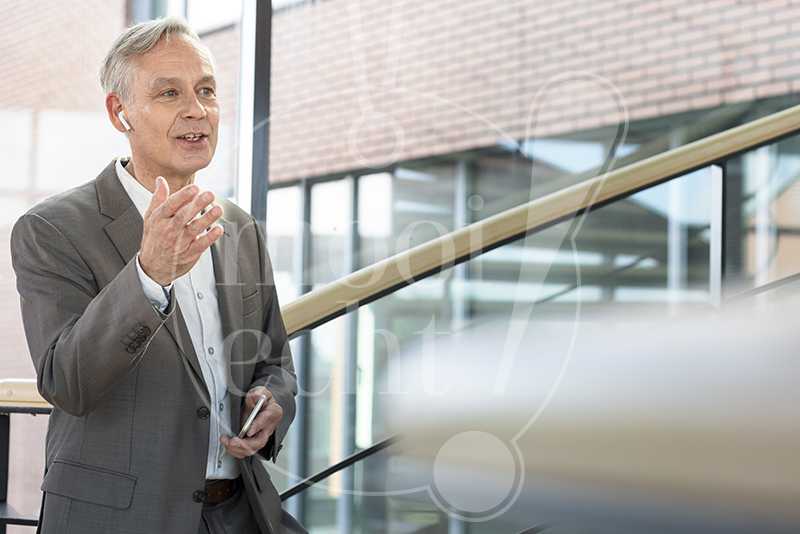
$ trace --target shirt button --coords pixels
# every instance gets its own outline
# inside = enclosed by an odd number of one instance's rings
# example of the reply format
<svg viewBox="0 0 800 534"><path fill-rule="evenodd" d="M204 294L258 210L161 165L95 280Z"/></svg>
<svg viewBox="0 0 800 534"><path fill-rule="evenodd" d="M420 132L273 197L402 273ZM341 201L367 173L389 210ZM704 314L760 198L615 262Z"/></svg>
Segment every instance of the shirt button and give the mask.
<svg viewBox="0 0 800 534"><path fill-rule="evenodd" d="M220 403L219 406L220 411L222 411L224 408L224 404L222 403Z"/></svg>
<svg viewBox="0 0 800 534"><path fill-rule="evenodd" d="M220 459L218 462L218 467L222 468L220 467L222 467L222 462Z"/></svg>
<svg viewBox="0 0 800 534"><path fill-rule="evenodd" d="M208 349L208 353L212 355L214 354L214 350L213 347L209 347Z"/></svg>
<svg viewBox="0 0 800 534"><path fill-rule="evenodd" d="M204 491L200 490L198 490L193 494L193 498L196 503L202 503L204 500L206 495Z"/></svg>
<svg viewBox="0 0 800 534"><path fill-rule="evenodd" d="M210 415L210 410L205 407L201 407L197 409L197 416L202 420L208 419Z"/></svg>
<svg viewBox="0 0 800 534"><path fill-rule="evenodd" d="M202 292L198 292L197 294L197 298L201 300L204 298Z"/></svg>

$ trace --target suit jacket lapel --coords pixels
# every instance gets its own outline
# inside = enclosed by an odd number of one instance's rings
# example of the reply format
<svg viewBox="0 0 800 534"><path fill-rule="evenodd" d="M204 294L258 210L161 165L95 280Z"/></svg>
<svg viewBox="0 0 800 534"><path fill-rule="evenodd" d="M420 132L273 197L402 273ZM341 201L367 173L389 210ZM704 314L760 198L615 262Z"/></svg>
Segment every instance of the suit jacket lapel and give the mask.
<svg viewBox="0 0 800 534"><path fill-rule="evenodd" d="M113 219L105 228L106 232L115 246L126 264L131 261L140 248L143 228L143 221L138 211L116 176L115 161L111 162L97 178L96 185L101 213Z"/></svg>
<svg viewBox="0 0 800 534"><path fill-rule="evenodd" d="M205 382L201 368L191 340L190 334L187 327L178 302L172 314L165 322L164 325L178 346L184 359L189 363L196 376L205 387L206 401L210 398L208 392L208 388Z"/></svg>
<svg viewBox="0 0 800 534"><path fill-rule="evenodd" d="M114 219L105 228L106 232L121 256L125 264L129 263L140 249L143 232L143 221L141 216L117 177L114 159L97 178L96 183L100 208L101 213ZM190 335L179 306L177 304L175 309L164 325L178 346L182 355L189 363L191 367L204 385L203 375L191 341Z"/></svg>

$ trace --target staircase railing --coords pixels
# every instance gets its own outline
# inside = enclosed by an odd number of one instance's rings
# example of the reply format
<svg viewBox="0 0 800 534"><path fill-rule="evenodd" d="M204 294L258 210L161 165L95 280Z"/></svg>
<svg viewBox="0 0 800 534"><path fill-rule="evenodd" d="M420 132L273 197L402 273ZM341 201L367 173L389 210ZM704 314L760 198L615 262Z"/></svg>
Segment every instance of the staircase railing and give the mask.
<svg viewBox="0 0 800 534"><path fill-rule="evenodd" d="M642 190L783 138L800 131L800 106L796 106L651 157L536 199L432 240L369 266L303 295L282 308L282 315L290 336L298 335L433 274L581 213L587 209L599 207Z"/></svg>

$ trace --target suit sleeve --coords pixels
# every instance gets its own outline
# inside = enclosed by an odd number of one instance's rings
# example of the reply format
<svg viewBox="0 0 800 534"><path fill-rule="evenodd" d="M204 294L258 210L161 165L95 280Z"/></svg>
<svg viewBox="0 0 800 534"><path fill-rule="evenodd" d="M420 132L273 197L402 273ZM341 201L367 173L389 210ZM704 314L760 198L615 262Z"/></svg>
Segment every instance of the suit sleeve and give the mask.
<svg viewBox="0 0 800 534"><path fill-rule="evenodd" d="M157 312L144 294L136 269L135 260L129 262L107 286L100 288L92 271L72 244L58 228L36 213L29 213L22 217L14 227L11 238L12 263L16 274L26 337L37 374L38 388L43 397L62 411L75 416L86 415L133 369L143 356L152 338L160 328L174 305L170 305L165 315Z"/></svg>
<svg viewBox="0 0 800 534"><path fill-rule="evenodd" d="M263 456L274 461L282 446L281 444L296 413L295 395L297 394L297 382L288 338L282 318L274 281L271 263L259 225L255 223L258 244L262 289L262 303L264 314L262 331L266 334L259 348L260 352L259 362L256 367L251 386L264 386L271 392L283 411L283 416L265 447L259 452Z"/></svg>

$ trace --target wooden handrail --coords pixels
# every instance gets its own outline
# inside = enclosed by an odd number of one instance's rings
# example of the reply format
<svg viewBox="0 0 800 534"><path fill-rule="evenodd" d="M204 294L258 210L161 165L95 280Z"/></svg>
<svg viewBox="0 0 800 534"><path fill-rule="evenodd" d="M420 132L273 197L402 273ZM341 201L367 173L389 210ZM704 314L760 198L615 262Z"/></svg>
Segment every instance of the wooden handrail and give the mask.
<svg viewBox="0 0 800 534"><path fill-rule="evenodd" d="M592 206L598 206L770 142L800 130L800 106L796 106L631 164L601 176L581 182L495 215L376 263L299 297L282 308L283 319L290 336L314 327L422 278L452 264L463 261L513 239L568 218Z"/></svg>
<svg viewBox="0 0 800 534"><path fill-rule="evenodd" d="M283 306L282 313L286 329L290 336L299 334L431 274L521 236L568 218L592 206L601 205L643 189L800 131L800 105L787 109L631 164L609 173L570 186L460 229L371 265L304 295ZM36 392L35 380L0 379L0 406L39 407L51 406Z"/></svg>
<svg viewBox="0 0 800 534"><path fill-rule="evenodd" d="M35 379L0 379L0 407L44 408L48 408L51 406L38 392Z"/></svg>

